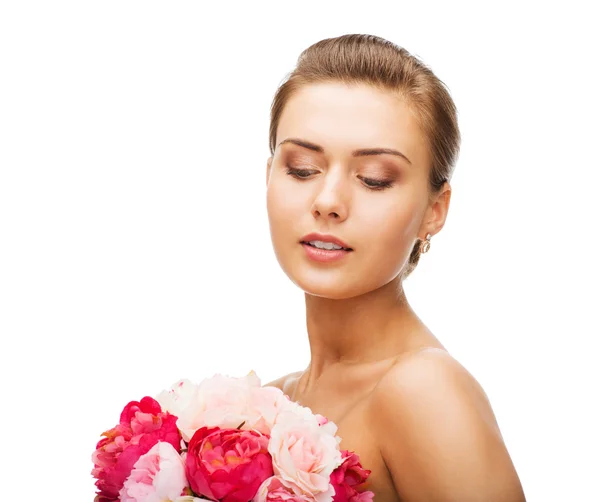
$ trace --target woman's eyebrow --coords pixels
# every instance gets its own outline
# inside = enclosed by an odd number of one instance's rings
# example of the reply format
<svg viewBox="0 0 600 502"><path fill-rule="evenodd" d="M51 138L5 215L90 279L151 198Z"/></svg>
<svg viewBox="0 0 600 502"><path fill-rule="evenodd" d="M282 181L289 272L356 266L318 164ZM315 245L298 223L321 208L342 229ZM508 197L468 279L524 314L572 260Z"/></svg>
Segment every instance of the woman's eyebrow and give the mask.
<svg viewBox="0 0 600 502"><path fill-rule="evenodd" d="M404 159L411 165L412 165L411 161L402 153L397 150L388 148L370 148L366 149L361 149L355 150L351 153L353 157L387 154L398 156ZM324 153L324 148L321 146L305 140L297 138L287 138L279 143L279 146L286 143L292 143L319 153Z"/></svg>

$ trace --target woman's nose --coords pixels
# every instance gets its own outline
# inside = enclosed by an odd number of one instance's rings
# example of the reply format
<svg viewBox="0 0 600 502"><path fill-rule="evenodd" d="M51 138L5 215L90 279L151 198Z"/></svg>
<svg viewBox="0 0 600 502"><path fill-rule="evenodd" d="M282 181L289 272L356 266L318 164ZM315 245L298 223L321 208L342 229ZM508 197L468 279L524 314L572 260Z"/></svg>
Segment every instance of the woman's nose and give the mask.
<svg viewBox="0 0 600 502"><path fill-rule="evenodd" d="M315 218L324 217L331 217L338 220L344 220L347 216L347 195L345 191L344 182L339 176L334 180L332 175L331 178L324 181L313 203L312 213Z"/></svg>

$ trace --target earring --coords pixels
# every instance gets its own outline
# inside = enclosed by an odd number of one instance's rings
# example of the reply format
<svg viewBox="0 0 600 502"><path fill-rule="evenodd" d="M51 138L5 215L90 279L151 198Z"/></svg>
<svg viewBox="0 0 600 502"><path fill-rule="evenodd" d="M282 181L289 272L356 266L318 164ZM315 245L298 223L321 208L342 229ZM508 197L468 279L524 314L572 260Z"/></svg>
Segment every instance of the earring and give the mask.
<svg viewBox="0 0 600 502"><path fill-rule="evenodd" d="M428 252L430 248L430 241L431 237L430 234L427 234L426 239L421 242L420 251L423 254Z"/></svg>

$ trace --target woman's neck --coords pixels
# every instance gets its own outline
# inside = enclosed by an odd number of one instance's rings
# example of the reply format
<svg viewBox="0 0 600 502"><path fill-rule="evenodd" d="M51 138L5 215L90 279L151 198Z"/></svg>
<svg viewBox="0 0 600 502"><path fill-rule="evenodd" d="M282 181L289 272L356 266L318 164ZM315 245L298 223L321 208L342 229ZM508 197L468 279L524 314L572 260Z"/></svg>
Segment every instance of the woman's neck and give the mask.
<svg viewBox="0 0 600 502"><path fill-rule="evenodd" d="M348 299L336 300L305 294L307 328L310 346L311 360L303 378L305 390L310 390L324 373L392 359L403 353L429 342L435 345L437 341L414 312L407 301L402 288L395 279L381 288L361 296Z"/></svg>

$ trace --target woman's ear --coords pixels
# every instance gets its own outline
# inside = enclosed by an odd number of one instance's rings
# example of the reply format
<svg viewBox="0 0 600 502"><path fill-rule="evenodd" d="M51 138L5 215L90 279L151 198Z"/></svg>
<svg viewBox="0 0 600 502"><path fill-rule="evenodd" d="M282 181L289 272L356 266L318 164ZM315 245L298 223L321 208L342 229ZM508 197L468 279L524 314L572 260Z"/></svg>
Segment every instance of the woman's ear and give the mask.
<svg viewBox="0 0 600 502"><path fill-rule="evenodd" d="M452 190L450 184L446 181L440 190L432 206L428 208L428 212L423 222L421 231L434 235L442 229L445 223L448 214Z"/></svg>

